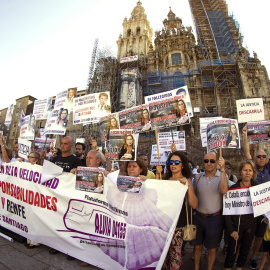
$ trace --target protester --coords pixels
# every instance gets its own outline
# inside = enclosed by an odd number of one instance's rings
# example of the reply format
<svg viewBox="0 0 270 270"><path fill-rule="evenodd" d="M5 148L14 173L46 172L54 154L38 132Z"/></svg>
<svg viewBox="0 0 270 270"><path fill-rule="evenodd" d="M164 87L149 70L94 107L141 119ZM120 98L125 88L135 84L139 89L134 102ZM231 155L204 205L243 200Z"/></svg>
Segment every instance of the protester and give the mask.
<svg viewBox="0 0 270 270"><path fill-rule="evenodd" d="M194 209L197 207L198 201L197 197L194 192L193 186L190 178L192 177L191 171L189 166L189 162L182 152L177 151L170 154L166 162L166 172L163 179L167 180L171 180L178 181L182 184L188 187L187 193L187 197L189 205ZM179 217L171 244L166 258L162 269L179 269L183 264L182 259L181 252L183 241L183 229L187 224L187 217L188 213L186 211L185 203L184 203L181 211ZM162 166L158 164L157 169L157 176L162 172Z"/></svg>
<svg viewBox="0 0 270 270"><path fill-rule="evenodd" d="M64 172L69 172L73 169L79 167L77 166L81 166L81 162L79 158L71 154L71 150L73 146L73 141L71 137L63 137L61 141L61 148L62 154L57 156L53 158L51 162L57 165L62 168ZM58 253L60 251L58 251L54 249L50 249L49 253L53 255ZM67 259L71 260L74 259L73 257L69 256L67 256Z"/></svg>
<svg viewBox="0 0 270 270"><path fill-rule="evenodd" d="M75 144L75 154L81 161L81 166L85 167L86 165L86 160L84 156L85 151L86 147L84 143L81 143L79 142Z"/></svg>
<svg viewBox="0 0 270 270"><path fill-rule="evenodd" d="M139 156L138 157L144 161L145 165L146 165L148 170L147 174L147 178L150 179L155 179L155 174L151 171L149 169L149 163L148 156L146 154L142 153L141 153L137 155Z"/></svg>
<svg viewBox="0 0 270 270"><path fill-rule="evenodd" d="M257 152L256 150L254 162L256 166L257 176L255 180L257 184L265 183L269 181L270 181L270 162L267 158L267 155L264 150L258 150ZM257 224L255 233L255 237L252 256L250 260L250 268L252 269L256 269L257 267L257 263L256 258L260 248L262 244L263 237L266 229L266 225L262 220L263 216L257 219ZM245 126L242 131L244 136L244 144L243 142L245 156L246 158L251 160L252 159L248 142L247 141L247 127Z"/></svg>
<svg viewBox="0 0 270 270"><path fill-rule="evenodd" d="M10 150L6 148L5 141L3 136L0 132L0 142L1 150L0 165L4 162L8 163L11 159L12 158L12 154Z"/></svg>
<svg viewBox="0 0 270 270"><path fill-rule="evenodd" d="M27 162L27 159L26 159L19 157L18 152L18 142L16 139L13 144L13 149L15 153L15 154L10 161L11 162L19 161L23 161Z"/></svg>
<svg viewBox="0 0 270 270"><path fill-rule="evenodd" d="M40 157L39 153L35 152L34 153L33 151L29 153L28 158L28 162L32 164L33 165L35 164L40 165ZM27 243L25 245L28 249L32 249L38 247L40 244L36 242L29 239L27 239Z"/></svg>
<svg viewBox="0 0 270 270"><path fill-rule="evenodd" d="M194 190L198 200L198 205L194 214L194 223L197 227L197 232L196 239L190 242L194 247L194 256L195 270L199 270L201 254L203 245L207 248L208 252L207 262L208 260L208 270L212 269L216 256L216 249L221 239L223 230L222 202L223 195L228 191L228 182L225 171L225 160L221 157L217 160L216 154L212 152L206 154L204 158L205 168L205 172L196 175L194 182ZM220 171L216 169L218 164L220 167Z"/></svg>
<svg viewBox="0 0 270 270"><path fill-rule="evenodd" d="M225 171L227 176L229 180L235 183L238 181L237 177L234 175L230 173L232 172L231 163L228 161L226 161L225 164Z"/></svg>
<svg viewBox="0 0 270 270"><path fill-rule="evenodd" d="M147 168L144 162L144 161L139 158L138 157L136 161L126 161L121 171L119 172L122 174L134 177L139 177L141 181L145 181L147 178Z"/></svg>
<svg viewBox="0 0 270 270"><path fill-rule="evenodd" d="M226 226L229 234L228 248L227 255L225 261L224 266L227 270L232 268L235 262L236 254L240 244L239 255L236 264L237 269L241 270L244 266L246 262L247 258L254 236L256 226L256 222L257 218L254 218L253 213L252 214L240 215L225 215ZM242 188L249 187L256 185L254 181L257 175L254 163L248 160L239 164L239 173L241 177L238 182L231 187L231 189L242 187Z"/></svg>
<svg viewBox="0 0 270 270"><path fill-rule="evenodd" d="M233 147L234 147L238 148L239 146L239 140L237 130L237 128L235 124L230 124L228 138L227 136L226 146Z"/></svg>
<svg viewBox="0 0 270 270"><path fill-rule="evenodd" d="M268 254L270 255L270 231L268 219L265 218L264 221L268 225L266 229L266 231L264 235L263 244L263 254L260 267L259 266L259 270L263 270L267 260ZM270 260L269 258L269 262L267 270L270 270Z"/></svg>
<svg viewBox="0 0 270 270"><path fill-rule="evenodd" d="M135 158L135 144L134 139L132 135L127 135L125 138L125 142L124 146L122 146L120 153L118 158L121 160L134 160Z"/></svg>

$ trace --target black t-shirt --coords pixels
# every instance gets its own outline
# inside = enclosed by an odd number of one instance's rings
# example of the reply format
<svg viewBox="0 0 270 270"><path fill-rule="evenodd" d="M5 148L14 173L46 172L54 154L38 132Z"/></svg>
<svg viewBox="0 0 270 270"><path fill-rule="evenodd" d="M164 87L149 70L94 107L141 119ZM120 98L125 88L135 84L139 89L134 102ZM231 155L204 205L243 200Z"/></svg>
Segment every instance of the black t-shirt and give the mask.
<svg viewBox="0 0 270 270"><path fill-rule="evenodd" d="M65 172L70 172L71 169L76 168L79 166L81 166L81 160L77 157L73 155L71 155L67 157L63 157L59 155L54 158L53 158L52 162L60 167L62 167Z"/></svg>
<svg viewBox="0 0 270 270"><path fill-rule="evenodd" d="M86 167L86 159L84 158L79 160L82 162L81 163L81 166Z"/></svg>

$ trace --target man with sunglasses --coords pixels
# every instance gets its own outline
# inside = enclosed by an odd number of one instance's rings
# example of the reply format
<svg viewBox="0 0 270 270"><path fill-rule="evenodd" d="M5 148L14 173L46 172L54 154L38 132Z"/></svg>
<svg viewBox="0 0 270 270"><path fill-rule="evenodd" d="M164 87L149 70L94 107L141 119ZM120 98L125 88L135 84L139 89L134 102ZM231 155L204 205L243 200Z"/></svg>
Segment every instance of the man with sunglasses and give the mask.
<svg viewBox="0 0 270 270"><path fill-rule="evenodd" d="M255 154L255 156L253 162L255 163L257 172L257 177L254 181L258 184L261 184L270 181L270 160L267 159L267 155L264 150L258 150ZM250 268L252 269L256 269L257 267L256 257L262 244L262 240L266 229L266 224L262 221L264 217L262 216L257 219L257 224L255 234L255 238L252 257L251 256L250 263ZM250 153L250 149L249 145L247 141L247 126L245 126L242 131L244 135L244 151L246 159L252 160L252 157Z"/></svg>
<svg viewBox="0 0 270 270"><path fill-rule="evenodd" d="M196 239L191 242L194 247L194 256L195 270L199 270L203 244L208 250L208 269L212 269L216 256L216 248L221 240L224 223L222 213L222 201L223 195L228 191L228 182L225 170L225 160L221 157L217 160L216 154L212 152L205 154L204 160L205 166L205 172L195 175L194 186L194 191L198 198L198 205L194 214L194 223L197 227L197 232ZM219 164L220 168L220 171L216 169Z"/></svg>

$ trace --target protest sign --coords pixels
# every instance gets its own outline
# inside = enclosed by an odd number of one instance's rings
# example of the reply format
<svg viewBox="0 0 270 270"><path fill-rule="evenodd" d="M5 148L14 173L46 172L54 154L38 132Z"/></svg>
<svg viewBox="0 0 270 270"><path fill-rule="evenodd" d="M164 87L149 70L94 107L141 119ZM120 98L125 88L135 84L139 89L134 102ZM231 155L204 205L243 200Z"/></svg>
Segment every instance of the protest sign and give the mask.
<svg viewBox="0 0 270 270"><path fill-rule="evenodd" d="M20 137L21 139L30 140L34 140L35 134L35 123L36 123L35 119L35 115L31 114L29 115L24 117L21 126L20 133Z"/></svg>
<svg viewBox="0 0 270 270"><path fill-rule="evenodd" d="M150 268L160 269L167 253L182 206L187 187L182 185L178 181L148 180L143 184L140 193L133 194L119 191L117 187L113 185L111 181L105 178L103 194L84 192L86 191L75 190L75 174L65 173L42 184L40 181L42 166L16 162L0 165L0 190L1 204L0 225L33 241L44 244L80 260L104 269L135 269ZM18 211L14 212L15 207Z"/></svg>
<svg viewBox="0 0 270 270"><path fill-rule="evenodd" d="M79 190L89 192L99 193L103 194L104 176L103 172L106 170L101 168L83 167L79 167L77 168L76 179L76 190Z"/></svg>
<svg viewBox="0 0 270 270"><path fill-rule="evenodd" d="M166 164L167 159L171 152L171 147L173 142L175 143L176 149L180 151L184 151L186 150L185 137L185 131L177 131L175 132L159 132L158 135L158 143L159 147L160 159L161 164Z"/></svg>
<svg viewBox="0 0 270 270"><path fill-rule="evenodd" d="M85 138L76 138L76 143L81 143L85 144Z"/></svg>
<svg viewBox="0 0 270 270"><path fill-rule="evenodd" d="M100 118L99 125L100 130L100 134L101 142L103 142L109 139L109 134L110 130L118 129L120 128L119 121L118 113L112 113L114 114L110 114L107 116Z"/></svg>
<svg viewBox="0 0 270 270"><path fill-rule="evenodd" d="M228 190L226 194L223 195L223 215L242 215L251 214L253 213L252 200L251 202L250 192L248 187L240 187L238 188L233 188Z"/></svg>
<svg viewBox="0 0 270 270"><path fill-rule="evenodd" d="M12 104L8 107L8 108L5 119L4 125L8 126L9 125L11 124L12 118L14 107L16 105Z"/></svg>
<svg viewBox="0 0 270 270"><path fill-rule="evenodd" d="M49 113L51 110L52 103L52 99L53 97L37 100L34 101L33 115L34 114L36 118L36 120L47 119L47 117Z"/></svg>
<svg viewBox="0 0 270 270"><path fill-rule="evenodd" d="M221 117L209 117L205 118L200 118L200 131L201 137L202 147L207 147L207 125L212 122L216 120L219 120L223 118Z"/></svg>
<svg viewBox="0 0 270 270"><path fill-rule="evenodd" d="M247 123L247 139L249 144L264 142L270 142L270 121L265 121L261 122L251 122Z"/></svg>
<svg viewBox="0 0 270 270"><path fill-rule="evenodd" d="M136 160L137 145L134 133L132 129L128 129L124 130L119 129L117 130L111 130L110 133L110 140L108 146L109 154L109 158L112 160L118 161L119 160L123 161L132 160Z"/></svg>
<svg viewBox="0 0 270 270"><path fill-rule="evenodd" d="M135 177L127 176L118 175L117 180L117 186L120 191L124 192L139 193L139 192L141 188L143 183L142 182L139 177Z"/></svg>
<svg viewBox="0 0 270 270"><path fill-rule="evenodd" d="M67 90L62 91L56 95L55 103L54 108L54 110L64 108L68 109L69 112L73 110L73 100L75 99L77 91L77 89L75 86L74 88L70 88Z"/></svg>
<svg viewBox="0 0 270 270"><path fill-rule="evenodd" d="M186 86L180 88L158 94L147 96L145 98L145 103L149 105L150 117L153 130L157 127L162 128L162 127L182 125L190 123L190 119L193 115L189 94L188 90Z"/></svg>
<svg viewBox="0 0 270 270"><path fill-rule="evenodd" d="M251 187L250 188L250 192L252 201L254 216L255 217L262 215L269 211L270 207L270 182L267 182L262 184Z"/></svg>
<svg viewBox="0 0 270 270"><path fill-rule="evenodd" d="M69 113L68 109L64 108L62 108L55 110L51 111L49 115L48 116L44 130L44 134L47 135L47 134L64 135L66 131L67 126L69 117Z"/></svg>
<svg viewBox="0 0 270 270"><path fill-rule="evenodd" d="M264 116L264 112L263 99L261 98L254 98L252 99L246 99L236 100L238 119L238 123L242 123L254 121L262 121L265 119Z"/></svg>
<svg viewBox="0 0 270 270"><path fill-rule="evenodd" d="M18 156L25 159L28 159L28 155L30 154L31 150L32 143L33 142L29 141L19 138L18 141Z"/></svg>
<svg viewBox="0 0 270 270"><path fill-rule="evenodd" d="M212 122L207 125L207 151L210 152L215 149L222 148L240 148L240 141L238 125L237 120L224 118L220 120L216 120Z"/></svg>
<svg viewBox="0 0 270 270"><path fill-rule="evenodd" d="M74 124L79 124L86 123L97 122L101 119L100 118L110 114L111 113L110 96L110 92L103 92L99 93L95 93L79 97L74 99L73 123Z"/></svg>
<svg viewBox="0 0 270 270"><path fill-rule="evenodd" d="M120 128L123 129L133 129L134 133L142 132L151 130L151 123L148 105L144 104L145 105L141 105L124 110L119 112L119 116Z"/></svg>
<svg viewBox="0 0 270 270"><path fill-rule="evenodd" d="M53 156L54 150L56 139L44 138L37 138L36 136L34 143L35 143L34 147L34 151L38 153L41 153L42 150L45 150L46 156L49 157Z"/></svg>

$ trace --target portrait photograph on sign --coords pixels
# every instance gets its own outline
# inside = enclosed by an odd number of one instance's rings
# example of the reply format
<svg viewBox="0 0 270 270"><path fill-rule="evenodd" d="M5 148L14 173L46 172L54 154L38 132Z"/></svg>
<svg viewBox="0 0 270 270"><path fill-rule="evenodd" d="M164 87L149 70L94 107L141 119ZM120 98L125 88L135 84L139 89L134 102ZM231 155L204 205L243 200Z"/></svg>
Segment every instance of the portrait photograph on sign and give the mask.
<svg viewBox="0 0 270 270"><path fill-rule="evenodd" d="M79 167L77 168L76 179L76 190L103 194L104 186L104 175L103 173L104 169L95 168L87 167Z"/></svg>

